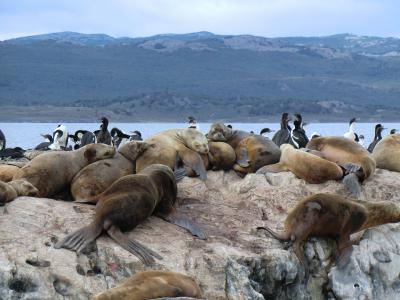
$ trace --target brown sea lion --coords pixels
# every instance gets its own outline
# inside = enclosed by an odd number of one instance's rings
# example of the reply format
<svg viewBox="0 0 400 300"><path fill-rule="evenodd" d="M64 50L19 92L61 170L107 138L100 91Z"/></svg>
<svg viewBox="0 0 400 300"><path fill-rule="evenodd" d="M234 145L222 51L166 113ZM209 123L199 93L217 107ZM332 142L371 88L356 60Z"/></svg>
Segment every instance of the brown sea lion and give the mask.
<svg viewBox="0 0 400 300"><path fill-rule="evenodd" d="M333 194L320 193L301 199L289 213L284 224L284 231L280 233L275 232L267 227L257 227L266 230L274 237L283 241L291 241L293 244L293 249L296 255L306 270L306 277L308 277L308 269L303 249L304 243L309 236L323 236L336 238L339 256L343 253L345 249L351 246L350 235L368 228L383 224L400 222L400 207L394 203L386 201L382 202L374 202L362 201Z"/></svg>
<svg viewBox="0 0 400 300"><path fill-rule="evenodd" d="M92 223L67 236L62 240L56 244L56 248L65 248L80 252L91 242L93 241L104 231L123 248L136 255L146 264L150 264L154 261L153 257L161 258L159 255L137 242L128 238L124 233L133 229L151 215L154 214L170 222L187 229L193 234L203 238L204 236L200 229L188 219L176 213L171 214L177 195L177 189L176 180L183 176L179 170L175 173L167 166L159 164L154 164L141 171L137 174L124 176L116 181L105 191L97 196L96 214Z"/></svg>
<svg viewBox="0 0 400 300"><path fill-rule="evenodd" d="M333 162L340 164L350 163L361 166L361 171L356 173L361 183L364 181L374 173L376 166L375 160L370 153L359 144L345 137L336 137L333 136L329 137L319 137L311 139L305 148L312 150L319 151L323 157Z"/></svg>
<svg viewBox="0 0 400 300"><path fill-rule="evenodd" d="M390 134L378 142L375 147L373 151L372 155L376 161L378 169L380 168L392 171L400 172L400 134Z"/></svg>
<svg viewBox="0 0 400 300"><path fill-rule="evenodd" d="M28 182L24 180L13 180L15 181L5 182L0 181L0 205L4 205L4 204L13 200L19 196L30 196L34 197L38 195L38 189Z"/></svg>
<svg viewBox="0 0 400 300"><path fill-rule="evenodd" d="M224 142L209 142L209 152L207 157L207 161L209 166L207 169L218 170L231 170L236 162L236 154L233 148L228 144Z"/></svg>
<svg viewBox="0 0 400 300"><path fill-rule="evenodd" d="M113 157L115 153L115 149L111 146L100 144L91 144L73 151L64 151L46 152L34 158L26 165L20 169L13 179L22 179L28 181L39 190L39 197L50 197L58 193L67 188L76 174L82 169L89 164L102 159Z"/></svg>
<svg viewBox="0 0 400 300"><path fill-rule="evenodd" d="M135 161L139 155L141 155L148 147L148 143L137 141L131 141L121 146L118 150L114 157L98 161L91 164L82 169L73 179L71 186L71 193L76 202L92 202L93 204L92 198L106 190L113 182L126 175L133 174L135 170Z"/></svg>
<svg viewBox="0 0 400 300"><path fill-rule="evenodd" d="M361 168L350 163L340 166L335 163L305 151L296 149L291 144L282 144L280 147L281 151L281 155L279 163L265 166L259 169L256 173L259 174L264 174L270 172L277 172L290 171L298 177L310 183L315 184L323 183L329 180L340 180L352 173L356 172ZM361 189L359 185L357 177L351 176L349 180L344 180L345 186L353 195L358 196Z"/></svg>
<svg viewBox="0 0 400 300"><path fill-rule="evenodd" d="M243 175L254 172L265 165L277 163L280 157L280 148L269 139L263 136L252 134L244 131L234 130L221 123L214 123L211 127L208 133L208 137L211 141L228 143L235 151L236 155L236 163L233 169Z"/></svg>
<svg viewBox="0 0 400 300"><path fill-rule="evenodd" d="M143 300L160 298L165 297L181 297L202 298L202 294L200 289L194 279L186 275L179 273L167 271L150 270L150 271L139 272L126 280L121 284L114 288L107 290L92 297L91 300L111 300L115 299L122 300Z"/></svg>
<svg viewBox="0 0 400 300"><path fill-rule="evenodd" d="M16 173L18 172L20 168L16 166L12 165L4 164L0 164L0 181L7 182L11 181Z"/></svg>
<svg viewBox="0 0 400 300"><path fill-rule="evenodd" d="M200 156L202 154L208 154L208 142L205 136L197 130L188 128L189 129L173 129L163 131L145 140L150 146L136 161L136 172L139 172L152 164L163 164L173 168L177 165L178 156L186 167L194 171L202 180L206 180L206 171L204 167L204 163Z"/></svg>

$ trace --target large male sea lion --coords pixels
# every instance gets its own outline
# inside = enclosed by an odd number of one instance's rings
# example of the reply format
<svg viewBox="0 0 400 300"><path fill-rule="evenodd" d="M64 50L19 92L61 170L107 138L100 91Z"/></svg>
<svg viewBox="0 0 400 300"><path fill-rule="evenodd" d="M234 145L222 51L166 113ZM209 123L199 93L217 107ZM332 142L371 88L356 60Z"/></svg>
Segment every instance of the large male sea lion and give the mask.
<svg viewBox="0 0 400 300"><path fill-rule="evenodd" d="M20 169L13 179L22 179L28 181L39 190L39 197L49 197L53 196L64 189L68 187L75 175L82 169L89 164L102 159L113 157L115 153L115 149L111 146L100 144L91 144L73 151L66 151L48 152L41 154L33 159L26 165Z"/></svg>
<svg viewBox="0 0 400 300"><path fill-rule="evenodd" d="M329 180L340 180L352 173L356 172L361 168L350 163L339 166L339 165L335 163L308 152L296 149L291 144L282 144L280 147L281 151L281 155L279 163L265 166L259 169L256 173L261 174L272 172L290 171L300 178L310 183L316 184L325 182ZM358 196L361 188L359 186L358 179L351 176L349 180L344 180L346 187L353 195Z"/></svg>
<svg viewBox="0 0 400 300"><path fill-rule="evenodd" d="M211 127L208 133L208 137L211 141L228 143L235 151L236 155L236 164L234 165L234 169L243 175L257 171L260 168L266 165L276 163L278 162L281 154L278 146L269 139L263 136L249 133L244 131L234 130L221 123L214 123Z"/></svg>
<svg viewBox="0 0 400 300"><path fill-rule="evenodd" d="M56 249L62 247L79 252L83 250L89 243L93 241L104 231L123 248L137 256L146 264L150 264L154 261L154 257L160 258L160 256L146 247L135 241L127 237L123 232L129 231L133 229L151 215L155 214L170 222L187 229L193 234L203 238L204 236L199 228L188 219L178 214L171 214L177 195L177 188L175 175L179 179L181 174L172 172L171 168L167 166L159 164L154 164L141 171L137 174L124 176L116 181L105 191L97 196L98 198L94 220L90 224L67 236L55 245Z"/></svg>
<svg viewBox="0 0 400 300"><path fill-rule="evenodd" d="M114 157L98 161L91 164L82 169L73 179L71 186L71 193L76 202L93 202L93 197L106 190L113 182L126 175L133 174L135 170L135 161L139 155L146 151L148 144L144 142L132 141L121 146L118 150Z"/></svg>
<svg viewBox="0 0 400 300"><path fill-rule="evenodd" d="M160 298L165 297L181 297L202 298L201 290L193 278L183 274L174 272L158 270L150 270L148 271L140 272L132 276L116 287L105 291L94 296L91 300L110 300L114 299L123 300L143 300Z"/></svg>
<svg viewBox="0 0 400 300"><path fill-rule="evenodd" d="M0 205L4 205L6 203L11 201L20 196L38 196L38 189L28 182L24 180L13 180L15 181L5 182L0 181Z"/></svg>
<svg viewBox="0 0 400 300"><path fill-rule="evenodd" d="M376 166L375 160L369 152L357 143L347 138L330 136L331 137L319 137L311 139L307 145L306 148L311 150L318 151L322 157L331 161L339 164L352 163L361 166L361 172L356 172L361 183L374 173ZM317 151L312 153L317 154Z"/></svg>
<svg viewBox="0 0 400 300"><path fill-rule="evenodd" d="M378 142L373 150L372 155L376 161L377 167L388 170L400 172L400 134L390 134Z"/></svg>
<svg viewBox="0 0 400 300"><path fill-rule="evenodd" d="M296 255L306 270L306 279L308 276L308 269L303 249L304 243L309 236L326 236L336 239L339 253L339 257L351 245L350 239L350 235L365 229L388 223L395 223L400 222L400 209L399 205L388 201L376 202L361 201L355 199L347 198L334 194L319 193L302 199L297 204L289 213L284 224L284 231L280 233L275 232L267 227L257 227L266 230L274 237L283 241L291 241L293 244L293 249Z"/></svg>
<svg viewBox="0 0 400 300"><path fill-rule="evenodd" d="M15 175L20 169L19 167L12 165L4 164L0 164L0 181L7 182L11 181Z"/></svg>
<svg viewBox="0 0 400 300"><path fill-rule="evenodd" d="M194 171L202 180L206 180L206 171L202 160L200 154L208 154L208 142L206 138L202 133L195 129L172 129L163 131L145 140L150 146L136 161L136 172L139 172L152 164L163 164L169 166L172 170L177 164L177 158L179 157L183 162L186 167Z"/></svg>

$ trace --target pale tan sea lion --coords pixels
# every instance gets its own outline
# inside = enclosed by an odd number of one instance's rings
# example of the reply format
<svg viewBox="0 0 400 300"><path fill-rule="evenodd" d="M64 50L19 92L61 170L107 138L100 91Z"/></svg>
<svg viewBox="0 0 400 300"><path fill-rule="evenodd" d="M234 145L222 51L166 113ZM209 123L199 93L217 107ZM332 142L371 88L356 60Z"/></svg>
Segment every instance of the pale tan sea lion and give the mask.
<svg viewBox="0 0 400 300"><path fill-rule="evenodd" d="M7 182L11 181L20 168L16 166L7 164L0 164L0 181Z"/></svg>
<svg viewBox="0 0 400 300"><path fill-rule="evenodd" d="M15 181L5 182L0 181L0 205L4 205L6 203L11 201L20 196L30 196L34 197L38 195L38 189L28 182L24 180L13 180Z"/></svg>
<svg viewBox="0 0 400 300"><path fill-rule="evenodd" d="M163 131L145 140L150 146L136 161L136 172L139 172L152 164L163 164L169 166L172 170L177 164L178 156L186 167L194 171L202 180L206 180L206 172L203 161L199 155L208 153L208 142L205 136L197 130L188 128L189 129L173 129Z"/></svg>
<svg viewBox="0 0 400 300"><path fill-rule="evenodd" d="M93 202L93 197L96 196L106 190L113 182L126 175L133 174L135 170L135 162L138 156L139 156L148 149L149 145L145 142L135 141L131 141L120 147L114 157L98 161L88 165L79 172L73 179L71 186L71 193L76 202Z"/></svg>
<svg viewBox="0 0 400 300"><path fill-rule="evenodd" d="M207 158L208 163L210 168L214 170L231 170L236 162L236 154L233 148L228 144L224 142L209 142L209 152Z"/></svg>
<svg viewBox="0 0 400 300"><path fill-rule="evenodd" d="M193 278L183 274L174 272L166 271L151 270L137 273L116 287L105 291L94 296L91 300L110 300L114 299L123 300L141 300L154 299L164 297L181 297L202 298L201 290Z"/></svg>
<svg viewBox="0 0 400 300"><path fill-rule="evenodd" d="M19 171L14 177L13 180L22 179L28 181L39 190L39 197L51 197L68 187L75 175L82 169L89 164L102 159L113 157L115 153L115 149L111 146L100 144L91 144L73 151L64 151L46 152L36 157L23 167Z"/></svg>
<svg viewBox="0 0 400 300"><path fill-rule="evenodd" d="M97 196L96 214L92 223L67 236L62 240L56 244L56 248L65 248L80 252L90 243L93 241L104 231L122 247L133 254L138 256L145 264L149 264L153 263L155 257L161 259L159 255L146 247L128 237L124 232L132 230L151 215L155 214L170 222L189 230L193 234L204 239L204 235L198 227L188 219L176 213L171 214L177 195L177 189L176 180L183 176L178 171L173 173L171 169L167 166L159 164L154 164L141 171L137 174L124 176L116 181L105 191Z"/></svg>
<svg viewBox="0 0 400 300"><path fill-rule="evenodd" d="M373 151L372 155L376 161L378 169L380 168L392 171L400 172L400 134L391 134L386 136L380 141L376 145Z"/></svg>

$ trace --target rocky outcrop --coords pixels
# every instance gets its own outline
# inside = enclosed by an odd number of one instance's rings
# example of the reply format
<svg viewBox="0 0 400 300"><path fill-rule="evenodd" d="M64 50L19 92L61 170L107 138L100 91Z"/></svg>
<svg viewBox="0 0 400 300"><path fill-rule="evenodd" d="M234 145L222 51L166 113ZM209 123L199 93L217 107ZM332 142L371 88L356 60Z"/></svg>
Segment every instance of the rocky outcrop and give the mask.
<svg viewBox="0 0 400 300"><path fill-rule="evenodd" d="M205 241L194 238L184 230L155 217L150 218L129 234L137 240L164 256L150 268L178 271L194 277L199 284L206 298L215 300L274 299L397 299L400 291L400 226L396 224L384 225L353 236L360 241L353 247L349 263L340 270L334 265L335 241L325 238L310 238L305 247L306 255L310 265L311 275L307 285L304 281L304 272L292 250L263 232L257 232L254 228L264 224L280 230L288 211L300 197L319 192L346 193L341 182L331 182L315 185L308 184L288 172L276 174L259 175L251 174L242 179L233 172L208 172L207 182L194 178L184 178L179 184L179 211L190 216L201 226L208 237ZM54 243L70 232L88 224L94 213L93 206L49 199L21 197L0 209L0 299L88 299L91 295L114 286L127 277L146 268L137 258L121 248L104 234L81 255L64 249L54 249ZM400 174L377 169L376 174L364 184L362 198L369 201L390 200L400 202Z"/></svg>

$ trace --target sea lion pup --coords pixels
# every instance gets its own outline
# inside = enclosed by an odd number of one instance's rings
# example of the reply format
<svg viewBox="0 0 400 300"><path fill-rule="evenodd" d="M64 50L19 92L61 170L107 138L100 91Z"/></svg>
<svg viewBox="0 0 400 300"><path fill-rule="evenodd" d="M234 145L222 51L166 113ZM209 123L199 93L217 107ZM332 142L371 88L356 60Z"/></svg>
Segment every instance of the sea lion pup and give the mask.
<svg viewBox="0 0 400 300"><path fill-rule="evenodd" d="M30 162L20 169L13 179L23 179L29 182L39 190L39 197L49 197L53 196L64 189L68 187L75 175L82 169L89 164L102 159L113 157L115 153L115 148L102 144L91 144L73 151L67 151L47 152L39 155L30 161Z"/></svg>
<svg viewBox="0 0 400 300"><path fill-rule="evenodd" d="M193 170L193 173L200 177L200 179L205 180L207 176L203 161L199 155L208 153L208 142L204 134L195 129L169 129L161 132L145 140L150 146L136 161L136 172L139 172L152 164L163 164L169 166L172 170L177 164L177 156L181 159L186 168L188 168L187 173Z"/></svg>
<svg viewBox="0 0 400 300"><path fill-rule="evenodd" d="M154 261L154 257L161 259L159 255L137 242L128 238L123 232L129 231L133 229L154 213L167 221L187 229L193 234L203 238L204 236L200 229L188 219L175 213L169 215L173 210L173 206L176 200L177 194L177 190L176 179L180 179L183 175L180 170L175 173L167 166L159 164L155 164L148 167L137 174L124 176L116 181L105 191L97 196L96 214L92 223L67 236L55 245L56 248L65 248L80 252L90 243L96 239L104 229L110 237L126 250L137 256L146 264L150 264Z"/></svg>
<svg viewBox="0 0 400 300"><path fill-rule="evenodd" d="M4 204L13 200L19 196L30 196L34 197L38 195L38 189L28 182L24 180L15 180L7 183L0 181L0 206Z"/></svg>
<svg viewBox="0 0 400 300"><path fill-rule="evenodd" d="M377 144L374 149L372 155L376 161L377 167L380 168L392 171L400 172L400 134L391 134L386 136L381 140Z"/></svg>
<svg viewBox="0 0 400 300"><path fill-rule="evenodd" d="M355 174L358 176L360 182L364 181L374 173L376 166L375 160L370 153L359 144L345 137L339 137L332 136L328 137L319 137L311 139L305 148L312 150L315 150L314 155L318 151L325 158L340 165L350 163L361 166L361 170Z"/></svg>
<svg viewBox="0 0 400 300"><path fill-rule="evenodd" d="M123 300L143 300L167 297L181 297L202 298L202 294L200 289L194 279L186 275L179 273L167 271L151 270L137 273L126 280L122 284L98 294L91 298L91 300L110 300L114 299Z"/></svg>
<svg viewBox="0 0 400 300"><path fill-rule="evenodd" d="M293 246L293 250L306 271L306 278L308 278L308 268L305 257L303 247L306 240L309 236L325 236L335 238L337 243L339 263L343 257L345 250L352 250L347 247L351 246L350 235L368 228L383 224L400 222L400 207L394 203L386 201L375 203L348 198L333 194L320 193L301 199L289 213L284 223L284 231L280 233L275 232L267 227L259 227L256 229L263 229L267 231L275 238L282 241L291 241Z"/></svg>
<svg viewBox="0 0 400 300"><path fill-rule="evenodd" d="M277 172L290 171L300 178L309 183L316 184L323 183L329 180L340 180L349 174L358 171L359 167L352 164L344 164L342 167L337 164L313 154L305 151L296 149L291 144L284 144L280 146L281 151L281 155L279 163L265 166L259 169L256 173L259 174L264 174L270 172ZM351 180L344 180L345 186L352 194L358 196L360 189L357 177L351 177Z"/></svg>
<svg viewBox="0 0 400 300"><path fill-rule="evenodd" d="M72 195L76 202L85 202L96 203L93 197L105 191L113 182L126 175L133 174L135 170L135 161L139 155L145 151L149 146L146 142L131 141L120 147L114 157L95 162L83 168L73 179L70 190Z"/></svg>
<svg viewBox="0 0 400 300"><path fill-rule="evenodd" d="M209 151L205 165L209 165L205 169L220 170L231 170L236 162L236 154L233 148L229 144L222 142L209 142Z"/></svg>
<svg viewBox="0 0 400 300"><path fill-rule="evenodd" d="M0 181L7 182L11 181L20 169L20 168L14 165L4 164L0 164Z"/></svg>
<svg viewBox="0 0 400 300"><path fill-rule="evenodd" d="M226 142L235 150L236 156L236 163L234 166L234 170L238 172L243 176L248 173L252 173L256 171L260 168L266 165L276 163L279 161L280 155L280 149L269 139L265 137L238 130L233 130L221 123L214 123L211 127L208 133L208 138L212 141Z"/></svg>

